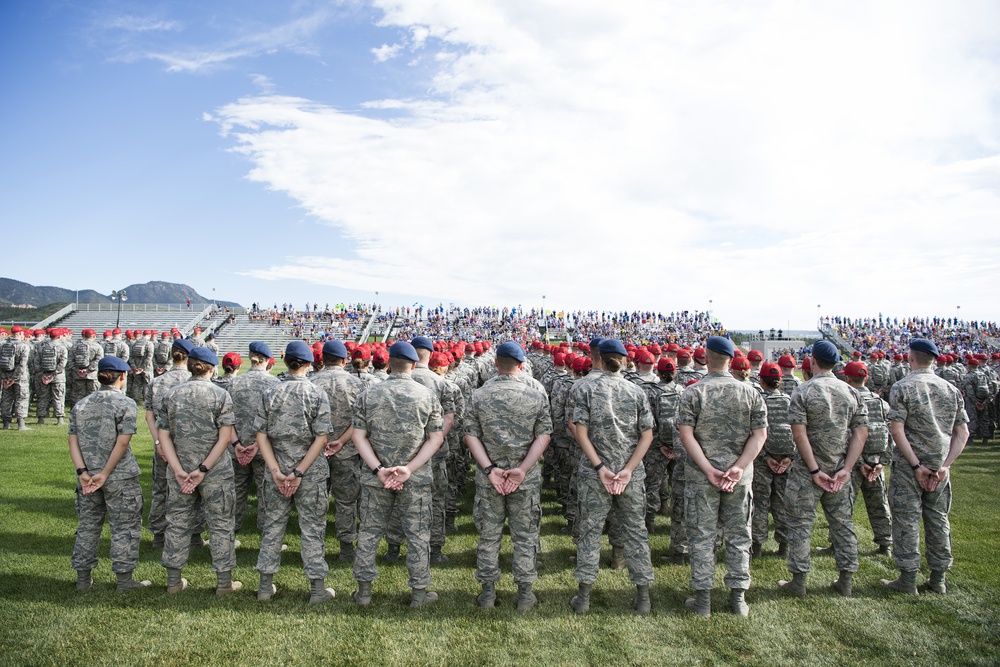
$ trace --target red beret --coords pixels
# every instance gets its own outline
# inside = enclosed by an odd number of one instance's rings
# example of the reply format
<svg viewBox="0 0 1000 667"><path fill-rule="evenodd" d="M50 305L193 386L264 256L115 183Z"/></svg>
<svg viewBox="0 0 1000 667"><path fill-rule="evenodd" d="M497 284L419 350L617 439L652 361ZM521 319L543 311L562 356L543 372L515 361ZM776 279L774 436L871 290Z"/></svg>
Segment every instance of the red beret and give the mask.
<svg viewBox="0 0 1000 667"><path fill-rule="evenodd" d="M783 355L779 357L778 366L784 368L795 368L796 362L794 358L790 355Z"/></svg>
<svg viewBox="0 0 1000 667"><path fill-rule="evenodd" d="M106 338L110 338L112 335L112 331L110 330L105 330L103 333L103 337Z"/></svg>
<svg viewBox="0 0 1000 667"><path fill-rule="evenodd" d="M750 350L748 354L747 353L747 358L752 362L761 362L764 358L762 352L758 350Z"/></svg>
<svg viewBox="0 0 1000 667"><path fill-rule="evenodd" d="M695 349L693 353L693 358L697 360L706 360L707 353L706 348L700 347Z"/></svg>
<svg viewBox="0 0 1000 667"><path fill-rule="evenodd" d="M806 357L802 362L801 366L801 370L811 372L811 357Z"/></svg>
<svg viewBox="0 0 1000 667"><path fill-rule="evenodd" d="M655 355L660 355L662 352L661 348L657 343L653 343L648 346L648 351Z"/></svg>
<svg viewBox="0 0 1000 667"><path fill-rule="evenodd" d="M750 370L750 364L749 360L744 357L740 356L735 356L730 363L730 369L735 370Z"/></svg>
<svg viewBox="0 0 1000 667"><path fill-rule="evenodd" d="M646 365L650 365L654 364L654 358L652 354L647 351L640 351L636 353L636 360L638 364Z"/></svg>
<svg viewBox="0 0 1000 667"><path fill-rule="evenodd" d="M657 363L657 371L676 371L676 366L674 361L668 357L662 357Z"/></svg>
<svg viewBox="0 0 1000 667"><path fill-rule="evenodd" d="M553 362L555 366L560 367L565 367L566 363L566 355L563 353L556 353L553 357Z"/></svg>
<svg viewBox="0 0 1000 667"><path fill-rule="evenodd" d="M242 364L242 358L238 353L234 352L229 352L224 355L222 364L225 367L239 368Z"/></svg>
<svg viewBox="0 0 1000 667"><path fill-rule="evenodd" d="M857 378L864 377L868 377L869 374L867 366L862 362L849 362L844 369L844 373L848 376Z"/></svg>
<svg viewBox="0 0 1000 667"><path fill-rule="evenodd" d="M679 349L676 353L676 357L679 359L688 359L692 358L692 353L686 349Z"/></svg>
<svg viewBox="0 0 1000 667"><path fill-rule="evenodd" d="M778 379L782 376L782 372L779 366L773 363L765 363L761 366L759 375L763 378Z"/></svg>
<svg viewBox="0 0 1000 667"><path fill-rule="evenodd" d="M373 354L373 360L377 362L382 363L388 362L389 356L387 351L383 349L377 349Z"/></svg>
<svg viewBox="0 0 1000 667"><path fill-rule="evenodd" d="M680 348L680 346L674 343L668 344L667 351L668 352L672 352L676 353Z"/></svg>
<svg viewBox="0 0 1000 667"><path fill-rule="evenodd" d="M428 363L428 366L433 368L436 367L443 367L449 365L447 358L443 353L439 352L433 352L430 356Z"/></svg>

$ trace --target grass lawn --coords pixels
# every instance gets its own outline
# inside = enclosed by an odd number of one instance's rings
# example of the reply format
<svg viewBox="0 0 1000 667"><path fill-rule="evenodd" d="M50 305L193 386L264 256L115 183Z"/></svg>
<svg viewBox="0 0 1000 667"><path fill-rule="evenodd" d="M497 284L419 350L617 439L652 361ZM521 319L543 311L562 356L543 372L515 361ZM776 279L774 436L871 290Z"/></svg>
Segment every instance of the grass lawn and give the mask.
<svg viewBox="0 0 1000 667"><path fill-rule="evenodd" d="M954 467L953 543L956 560L947 596L905 597L882 591L878 579L896 576L891 560L876 555L862 502L855 516L863 556L852 599L839 598L826 585L836 577L831 556L815 556L808 598L792 600L777 590L775 582L788 573L772 542L764 547L770 554L754 562L748 621L729 615L720 567L712 619L704 620L684 611L689 568L658 564L667 546L667 519L660 516L652 542L656 576L651 617L637 617L630 608L633 591L624 572L601 570L588 616L576 617L566 604L575 589L569 557L574 551L549 491L544 495L543 566L536 589L541 605L533 612L522 616L513 611L517 591L510 577L510 544L505 542L498 608L487 613L475 607L474 552L476 537L470 514L472 484L468 484L457 535L450 536L445 551L452 561L431 571L441 601L422 611L409 611L405 565L382 565L371 608L359 609L349 600L354 584L349 564L338 561L331 520L327 541L331 572L326 583L337 590L337 599L318 608L307 606L308 584L301 570L297 529L290 524L282 572L274 578L280 593L267 605L255 601L257 537L253 510L247 510L236 574L248 590L222 600L216 599L208 549L197 549L184 573L191 586L179 596L165 594L165 573L145 531L136 578L153 580L153 588L116 594L107 554L107 528L93 590L82 595L74 590L75 572L69 567L75 528L73 467L68 456L64 429L50 424L27 433L1 432L0 446L0 665L131 664L183 665L196 664L287 665L324 664L639 664L994 665L1000 663L1000 575L996 471L1000 468L1000 447L971 446ZM148 509L151 439L144 426L132 442L142 470ZM814 546L823 545L827 527L821 518L815 531Z"/></svg>

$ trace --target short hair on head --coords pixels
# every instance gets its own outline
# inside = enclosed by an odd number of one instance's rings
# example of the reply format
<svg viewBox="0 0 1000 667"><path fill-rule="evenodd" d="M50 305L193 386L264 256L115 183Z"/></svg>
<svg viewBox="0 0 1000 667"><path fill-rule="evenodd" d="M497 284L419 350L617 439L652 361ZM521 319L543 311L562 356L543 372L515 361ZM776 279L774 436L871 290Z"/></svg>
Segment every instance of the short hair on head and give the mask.
<svg viewBox="0 0 1000 667"><path fill-rule="evenodd" d="M389 364L390 368L393 373L399 373L404 372L412 368L415 362L409 360L401 357L390 357Z"/></svg>
<svg viewBox="0 0 1000 667"><path fill-rule="evenodd" d="M817 367L821 370L825 371L833 369L836 365L836 361L829 362L825 361L813 356L813 361L812 363L814 367Z"/></svg>
<svg viewBox="0 0 1000 667"><path fill-rule="evenodd" d="M496 364L499 370L507 372L517 369L520 365L521 362L511 357L499 356L496 359Z"/></svg>
<svg viewBox="0 0 1000 667"><path fill-rule="evenodd" d="M910 353L912 353L918 365L923 366L929 366L931 362L935 360L934 356L928 353L918 350L910 349Z"/></svg>
<svg viewBox="0 0 1000 667"><path fill-rule="evenodd" d="M726 365L728 369L731 358L727 355L710 350L706 350L706 360L709 365L716 366Z"/></svg>

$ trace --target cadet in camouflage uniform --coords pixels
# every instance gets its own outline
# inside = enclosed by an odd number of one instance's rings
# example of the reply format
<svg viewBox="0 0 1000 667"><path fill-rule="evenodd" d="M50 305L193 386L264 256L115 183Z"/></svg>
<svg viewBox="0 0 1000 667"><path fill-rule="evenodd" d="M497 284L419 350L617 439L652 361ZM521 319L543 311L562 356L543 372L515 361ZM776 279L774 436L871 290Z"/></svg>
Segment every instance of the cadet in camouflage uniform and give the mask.
<svg viewBox="0 0 1000 667"><path fill-rule="evenodd" d="M938 350L933 342L925 339L912 339L908 359L911 372L893 386L890 396L891 433L896 446L893 455L893 473L890 478L889 496L893 517L894 558L900 573L898 580L881 582L891 589L916 595L916 574L920 564L920 522L923 517L927 560L931 573L925 589L943 595L946 591L946 574L953 564L948 514L951 504L950 467L962 452L968 437L967 417L959 393L931 372L930 365Z"/></svg>
<svg viewBox="0 0 1000 667"><path fill-rule="evenodd" d="M262 395L269 389L280 382L276 377L267 372L266 365L272 357L270 348L264 343L254 341L249 346L250 369L232 380L228 389L233 401L236 440L231 451L234 470L235 502L235 529L238 533L242 527L251 484L255 484L258 505L256 525L259 531L263 531L265 510L263 496L265 463L257 445L254 424Z"/></svg>
<svg viewBox="0 0 1000 667"><path fill-rule="evenodd" d="M331 428L324 453L329 467L329 494L333 496L335 507L335 527L340 547L340 560L353 561L357 537L357 509L361 492L360 479L360 459L351 439L353 431L352 423L354 406L358 395L367 388L364 383L345 369L349 354L342 341L332 340L324 343L322 351L324 370L312 376L311 381L326 392L330 408Z"/></svg>
<svg viewBox="0 0 1000 667"><path fill-rule="evenodd" d="M536 559L540 540L541 508L541 473L538 461L549 443L552 426L546 395L517 381L518 368L525 358L519 343L507 342L498 346L496 352L497 380L474 392L465 427L465 441L477 462L474 518L480 535L477 547L477 564L476 579L483 585L478 600L480 607L492 608L496 601L496 583L500 577L499 552L505 521L509 522L513 552L513 571L518 590L517 611L525 612L533 608L537 601L531 587L537 579Z"/></svg>
<svg viewBox="0 0 1000 667"><path fill-rule="evenodd" d="M352 597L358 605L365 606L371 603L372 584L378 573L375 559L377 548L395 506L400 505L403 530L408 543L407 564L412 589L411 608L418 608L437 599L437 593L426 591L431 582L429 565L430 515L432 472L426 464L443 442L441 407L436 395L411 377L413 366L419 359L415 350L408 342L396 342L390 349L391 374L389 379L371 387L360 395L355 405L353 442L368 471L362 470L361 523L354 565L354 575L359 587Z"/></svg>
<svg viewBox="0 0 1000 667"><path fill-rule="evenodd" d="M242 359L238 353L234 352L227 352L222 359L223 375L212 378L214 384L228 391L233 381L237 376L242 364Z"/></svg>
<svg viewBox="0 0 1000 667"><path fill-rule="evenodd" d="M188 354L194 347L188 340L178 339L172 345L173 368L147 385L145 401L145 419L154 441L154 451L152 464L152 487L150 507L147 522L148 528L153 535L153 548L161 548L164 543L164 536L167 525L166 515L168 466L162 452L158 435L157 418L162 411L162 399L170 389L188 380L192 376L187 369ZM201 544L202 523L198 524L192 532L191 539L197 546Z"/></svg>
<svg viewBox="0 0 1000 667"><path fill-rule="evenodd" d="M30 378L28 367L30 348L24 341L22 328L15 325L12 329L12 334L0 347L0 384L2 384L2 396L0 396L0 410L2 414L3 430L9 430L12 419L16 420L18 430L25 431L30 430L25 424L29 406Z"/></svg>
<svg viewBox="0 0 1000 667"><path fill-rule="evenodd" d="M677 370L675 376L675 383L682 388L686 387L692 380L700 380L704 375L695 368L692 363L692 352L686 349L679 349L676 354L676 360Z"/></svg>
<svg viewBox="0 0 1000 667"><path fill-rule="evenodd" d="M558 463L554 475L556 483L556 497L562 508L562 513L567 522L566 532L572 533L577 514L576 509L575 471L579 468L579 451L568 427L569 416L566 411L568 397L577 380L583 377L582 369L572 373L560 374L555 377L550 395L550 411L553 427L550 446L546 458L555 452L554 457Z"/></svg>
<svg viewBox="0 0 1000 667"><path fill-rule="evenodd" d="M684 565L689 551L685 521L684 502L686 470L688 458L680 438L676 420L680 405L680 397L687 388L678 384L675 377L673 383L679 393L677 397L668 396L661 399L658 418L661 424L670 424L669 433L661 428L659 433L661 453L670 460L671 464L668 468L668 489L670 525L670 539L668 553L660 559L672 565ZM662 378L666 377L675 362L665 355L659 361L657 366ZM700 380L701 376L697 374L694 377Z"/></svg>
<svg viewBox="0 0 1000 667"><path fill-rule="evenodd" d="M460 398L457 387L430 369L429 362L433 353L433 342L425 337L419 336L412 339L411 344L417 352L419 359L412 372L413 379L431 390L438 399L442 411L444 440L441 446L435 453L430 463L433 479L432 485L430 553L430 561L431 565L447 563L449 558L441 552L446 542L445 513L448 492L447 461L449 436L454 426ZM387 533L388 548L386 559L390 562L397 558L402 538L400 509L397 509L391 519Z"/></svg>
<svg viewBox="0 0 1000 667"><path fill-rule="evenodd" d="M663 503L660 491L669 478L669 473L674 461L673 441L676 413L682 389L672 381L676 368L672 359L666 357L657 365L658 383L654 384L642 381L639 385L646 393L654 419L653 442L643 461L646 474L646 500L645 521L648 533L652 534L656 517Z"/></svg>
<svg viewBox="0 0 1000 667"><path fill-rule="evenodd" d="M104 356L101 346L94 340L95 332L91 329L83 329L82 338L73 345L68 354L68 362L71 369L69 376L68 400L70 407L77 401L97 390L97 368L99 360Z"/></svg>
<svg viewBox="0 0 1000 667"><path fill-rule="evenodd" d="M602 529L610 511L615 508L615 521L623 543L624 559L637 592L633 606L639 614L650 613L649 587L653 581L648 534L645 524L645 472L642 461L652 441L653 417L644 393L620 374L628 354L621 342L615 339L601 340L598 347L604 371L593 380L580 383L574 391L575 400L573 414L577 440L582 450L578 482L577 562L574 575L579 584L578 594L569 601L575 612L581 614L589 611L591 590L598 573Z"/></svg>
<svg viewBox="0 0 1000 667"><path fill-rule="evenodd" d="M36 409L39 424L43 424L51 406L58 425L62 425L64 418L66 381L65 370L67 359L67 350L57 339L59 334L57 330L52 330L50 335L53 340L43 340L35 348L33 353L36 357L39 371L39 382L38 401Z"/></svg>
<svg viewBox="0 0 1000 667"><path fill-rule="evenodd" d="M788 477L787 472L795 452L795 446L788 420L790 397L781 390L782 371L776 364L764 363L758 376L763 390L762 396L767 409L768 425L767 438L754 466L752 487L753 497L752 538L752 556L762 555L762 546L767 540L769 532L769 513L774 517L774 537L778 544L777 555L786 557L788 538L785 501L785 490Z"/></svg>
<svg viewBox="0 0 1000 667"><path fill-rule="evenodd" d="M155 344L153 353L154 369L154 378L164 374L169 368L171 364L171 352L173 340L169 332L164 331L161 335L161 340ZM149 378L151 383L153 378Z"/></svg>
<svg viewBox="0 0 1000 667"><path fill-rule="evenodd" d="M790 355L780 355L777 365L781 368L782 374L781 391L790 396L794 391L802 382L799 378L794 375L796 364L795 358Z"/></svg>
<svg viewBox="0 0 1000 667"><path fill-rule="evenodd" d="M189 536L199 521L198 500L211 533L212 566L217 576L216 595L221 597L240 589L243 585L231 577L235 566L234 523L235 493L231 458L226 451L233 439L232 427L235 421L230 394L210 382L219 359L209 349L196 347L188 354L189 379L168 391L163 397L157 419L161 451L168 464L167 525L161 562L167 570L167 593L178 593L187 586L180 573L188 559L191 544Z"/></svg>
<svg viewBox="0 0 1000 667"><path fill-rule="evenodd" d="M888 422L889 404L867 387L868 369L863 362L851 362L844 368L847 383L859 392L868 409L868 435L861 455L852 473L852 496L856 500L859 489L863 496L875 542L878 546L878 552L884 555L892 555L892 537L891 516L883 467L889 463L891 455Z"/></svg>
<svg viewBox="0 0 1000 667"><path fill-rule="evenodd" d="M737 381L725 371L734 353L733 343L725 338L714 336L707 341L708 375L683 392L676 422L682 443L689 457L685 473L685 521L691 561L691 584L696 596L687 600L685 606L703 617L711 616L710 594L714 584L716 538L721 525L726 551L726 584L730 589L730 606L733 613L744 617L749 615L744 593L750 586L751 510L751 486L753 463L766 438L767 411L760 393L748 382Z"/></svg>
<svg viewBox="0 0 1000 667"><path fill-rule="evenodd" d="M272 578L280 569L282 542L293 505L297 511L302 544L302 556L304 571L310 581L310 604L319 604L334 598L334 589L325 587L325 578L329 570L325 557L326 515L329 507L328 494L329 467L324 460L316 461L324 451L330 431L330 406L326 393L307 379L314 355L309 346L300 339L286 345L284 359L289 371L288 379L267 390L262 397L254 425L258 445L267 467L262 494L266 511L257 568L261 576L257 596L260 601L269 600L276 591Z"/></svg>
<svg viewBox="0 0 1000 667"><path fill-rule="evenodd" d="M110 555L119 591L131 590L151 585L149 581L138 582L133 579L133 572L138 562L142 515L142 491L139 481L140 469L130 448L131 436L136 433L137 410L134 402L122 394L129 368L127 363L112 355L102 359L98 366L101 389L77 403L71 412L68 430L69 448L78 479L76 490L76 509L79 520L71 566L77 571L76 589L83 591L89 590L93 582L91 572L98 562L98 549L104 520L106 515L111 533Z"/></svg>
<svg viewBox="0 0 1000 667"><path fill-rule="evenodd" d="M793 576L792 581L780 581L779 586L797 595L805 595L807 574L810 569L810 542L817 504L822 504L828 523L837 568L841 575L832 585L842 596L849 597L852 592L853 573L858 570L858 546L853 524L853 495L849 485L853 468L861 453L867 436L867 409L858 392L837 378L832 371L840 355L829 341L819 341L813 345L811 367L814 377L792 392L789 418L797 448L786 486L786 503L789 533L788 566Z"/></svg>
<svg viewBox="0 0 1000 667"><path fill-rule="evenodd" d="M990 413L990 402L996 395L996 388L992 379L980 365L980 361L971 356L968 361L970 370L962 377L959 387L964 399L964 407L969 419L968 428L972 439L981 438L984 445L988 444L989 439L992 435L993 429Z"/></svg>
<svg viewBox="0 0 1000 667"><path fill-rule="evenodd" d="M153 377L154 364L153 360L154 346L148 337L152 332L148 330L137 336L131 347L129 363L132 368L132 375L128 386L131 396L138 402L144 400L146 389Z"/></svg>

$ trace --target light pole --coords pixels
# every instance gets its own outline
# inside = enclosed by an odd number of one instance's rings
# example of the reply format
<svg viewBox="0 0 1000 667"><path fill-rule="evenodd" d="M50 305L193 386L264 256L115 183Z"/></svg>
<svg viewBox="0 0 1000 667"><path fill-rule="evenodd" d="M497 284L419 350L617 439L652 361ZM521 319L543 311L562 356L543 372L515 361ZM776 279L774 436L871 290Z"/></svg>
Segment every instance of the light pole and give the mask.
<svg viewBox="0 0 1000 667"><path fill-rule="evenodd" d="M375 298L376 306L376 312L380 312L379 297L379 292L375 290L375 294L376 300Z"/></svg>
<svg viewBox="0 0 1000 667"><path fill-rule="evenodd" d="M112 301L117 301L117 307L116 328L120 328L120 320L121 306L124 301L127 301L127 296L126 291L124 289L113 291L110 296Z"/></svg>
<svg viewBox="0 0 1000 667"><path fill-rule="evenodd" d="M712 310L713 300L709 298L709 305L708 314L709 322L711 322L712 316Z"/></svg>
<svg viewBox="0 0 1000 667"><path fill-rule="evenodd" d="M821 305L817 303L817 327L819 328L821 316Z"/></svg>
<svg viewBox="0 0 1000 667"><path fill-rule="evenodd" d="M213 305L216 305L217 307L216 294L216 288L214 287L212 288L213 296Z"/></svg>

